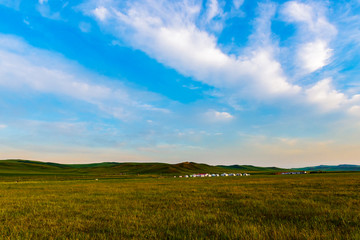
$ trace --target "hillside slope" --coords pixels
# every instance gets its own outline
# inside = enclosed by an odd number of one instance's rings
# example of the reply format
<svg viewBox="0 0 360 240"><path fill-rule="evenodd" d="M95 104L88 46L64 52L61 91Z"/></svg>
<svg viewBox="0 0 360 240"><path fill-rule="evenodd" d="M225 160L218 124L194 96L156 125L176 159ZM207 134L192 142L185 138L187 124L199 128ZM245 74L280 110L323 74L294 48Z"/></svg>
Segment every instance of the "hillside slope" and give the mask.
<svg viewBox="0 0 360 240"><path fill-rule="evenodd" d="M255 172L260 171L271 172L284 171L288 169L284 169L275 167L260 167L249 165L231 165L227 166L223 165L218 165L218 167L221 167L226 169L237 170L244 171Z"/></svg>
<svg viewBox="0 0 360 240"><path fill-rule="evenodd" d="M283 170L278 168L266 168L247 165L241 166L237 165L227 166L219 165L221 166L213 166L205 164L201 164L192 162L185 162L176 164L158 163L126 163L110 162L87 164L62 164L47 162L34 161L17 159L11 160L0 160L0 174L3 175L124 175L143 174L166 175L174 175L200 173L212 173L235 172L271 172Z"/></svg>

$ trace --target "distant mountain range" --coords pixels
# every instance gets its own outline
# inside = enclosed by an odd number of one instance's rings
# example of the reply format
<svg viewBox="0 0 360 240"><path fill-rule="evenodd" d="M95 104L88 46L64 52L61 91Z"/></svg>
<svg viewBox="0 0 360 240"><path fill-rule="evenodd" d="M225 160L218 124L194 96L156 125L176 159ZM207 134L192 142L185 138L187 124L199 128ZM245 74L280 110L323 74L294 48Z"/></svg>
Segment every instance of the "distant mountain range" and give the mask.
<svg viewBox="0 0 360 240"><path fill-rule="evenodd" d="M297 168L297 170L310 171L360 171L360 165L353 165L347 164L343 164L341 165L323 165L315 166L311 167Z"/></svg>

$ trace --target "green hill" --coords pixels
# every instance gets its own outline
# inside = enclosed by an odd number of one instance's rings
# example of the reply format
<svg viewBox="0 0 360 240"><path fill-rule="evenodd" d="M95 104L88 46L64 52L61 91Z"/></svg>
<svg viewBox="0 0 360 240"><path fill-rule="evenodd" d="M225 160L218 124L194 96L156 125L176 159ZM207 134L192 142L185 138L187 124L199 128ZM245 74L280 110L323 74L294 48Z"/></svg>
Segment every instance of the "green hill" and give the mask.
<svg viewBox="0 0 360 240"><path fill-rule="evenodd" d="M51 174L60 172L67 173L71 173L73 169L72 168L62 164L51 163L34 161L22 160L1 160L0 163L0 173L5 174L9 173L30 174Z"/></svg>
<svg viewBox="0 0 360 240"><path fill-rule="evenodd" d="M185 162L176 164L158 163L126 163L110 162L87 164L60 164L56 163L35 161L17 159L13 160L0 160L0 175L5 175L9 176L14 175L83 175L144 175L175 175L199 173L247 172L255 173L258 172L271 172L283 170L278 168L270 168L258 167L247 165L241 166L237 165L227 166L222 165L218 166L213 166L205 164L201 164L192 162Z"/></svg>
<svg viewBox="0 0 360 240"><path fill-rule="evenodd" d="M271 172L286 171L287 169L278 168L276 167L260 167L249 165L231 165L227 166L223 165L217 165L220 167L227 169L234 170L238 170L252 172Z"/></svg>

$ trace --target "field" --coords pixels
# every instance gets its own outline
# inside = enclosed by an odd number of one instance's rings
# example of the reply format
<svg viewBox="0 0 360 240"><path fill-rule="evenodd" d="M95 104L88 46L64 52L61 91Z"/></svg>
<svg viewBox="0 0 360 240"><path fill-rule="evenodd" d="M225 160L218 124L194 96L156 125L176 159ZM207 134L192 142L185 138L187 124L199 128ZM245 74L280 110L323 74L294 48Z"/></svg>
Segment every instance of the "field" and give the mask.
<svg viewBox="0 0 360 240"><path fill-rule="evenodd" d="M101 178L97 181L93 178L74 179L70 180L49 178L45 176L27 177L25 181L17 181L18 177L10 176L0 177L0 239L360 239L360 173L329 173L325 174L294 175L290 176L260 175L245 177L231 177L183 179L168 177L140 176L131 176L112 178Z"/></svg>

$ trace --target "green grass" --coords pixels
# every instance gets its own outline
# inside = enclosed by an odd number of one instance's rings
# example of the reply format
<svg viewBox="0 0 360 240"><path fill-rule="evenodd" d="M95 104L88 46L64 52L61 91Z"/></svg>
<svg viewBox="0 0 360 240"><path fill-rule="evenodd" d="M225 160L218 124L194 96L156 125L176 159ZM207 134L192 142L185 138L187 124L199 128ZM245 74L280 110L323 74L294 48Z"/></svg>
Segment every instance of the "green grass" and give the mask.
<svg viewBox="0 0 360 240"><path fill-rule="evenodd" d="M108 176L131 175L164 175L164 176L200 173L212 173L235 172L243 172L267 174L283 170L278 168L268 168L249 166L240 166L236 165L232 166L214 166L190 162L178 163L179 164L156 163L123 163L111 162L88 164L61 164L45 162L22 160L0 160L0 175L15 176L43 175L60 177L63 176Z"/></svg>
<svg viewBox="0 0 360 240"><path fill-rule="evenodd" d="M192 179L163 177L161 178L148 175L142 177L106 178L96 180L77 179L62 181L53 180L49 182L47 176L34 176L23 182L14 182L18 177L8 177L3 182L0 177L0 239L360 239L360 173L355 173L318 174L291 176L260 175L247 177L198 178Z"/></svg>

